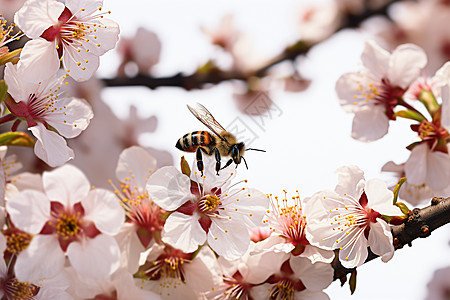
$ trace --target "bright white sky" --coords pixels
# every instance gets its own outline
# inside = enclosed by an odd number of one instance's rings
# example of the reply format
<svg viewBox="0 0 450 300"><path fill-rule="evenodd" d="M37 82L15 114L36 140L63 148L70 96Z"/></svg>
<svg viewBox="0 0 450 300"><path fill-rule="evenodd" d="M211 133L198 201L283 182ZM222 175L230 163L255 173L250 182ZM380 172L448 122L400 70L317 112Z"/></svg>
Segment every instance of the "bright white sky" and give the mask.
<svg viewBox="0 0 450 300"><path fill-rule="evenodd" d="M205 129L186 108L186 104L203 103L222 124L226 125L239 116L258 136L252 147L266 149L267 153L249 152L245 155L249 166L248 172L243 165L238 168L239 174L249 180L249 184L265 192L281 195L283 188L293 193L298 189L303 199L322 189L333 189L336 183L335 168L348 164L356 164L365 171L366 178L381 177L380 170L384 163L390 160L400 163L405 161L409 154L404 147L416 139L406 123L396 122L386 137L369 145L350 138L352 115L344 114L339 105L334 90L335 81L342 73L358 70L359 57L363 48L364 35L352 32L343 32L312 50L301 66L302 74L314 80L309 89L301 93L286 93L279 89L271 91L270 97L283 113L266 123L263 130L256 125L251 118L239 112L232 97L233 89L229 82L204 90L187 92L178 88L160 88L154 91L144 88L108 88L103 91L104 101L110 105L120 118L131 104L137 105L141 116L158 115L158 127L157 132L143 136L142 144L170 151L177 162L182 154L174 146L178 138L188 132ZM180 71L191 73L201 64L217 53L200 30L200 26L215 27L223 15L230 13L234 15L237 27L248 33L253 40L252 49L258 57L270 57L298 38L296 19L301 1L286 0L282 1L257 0L237 1L188 1L178 0L156 1L129 0L125 1L112 0L104 2L105 8L112 11L111 18L119 22L123 36L132 36L140 25L157 33L162 41L162 58L155 70L158 75L171 75ZM435 269L450 265L450 258L448 246L448 226L433 233L430 238L414 242L412 247L397 252L392 261L384 265L379 259L359 268L357 289L351 300L386 299L423 299L426 294L426 285ZM113 52L102 57L100 76L113 76L117 64L117 55ZM347 284L343 289L336 281L326 290L331 299L349 299L350 295Z"/></svg>

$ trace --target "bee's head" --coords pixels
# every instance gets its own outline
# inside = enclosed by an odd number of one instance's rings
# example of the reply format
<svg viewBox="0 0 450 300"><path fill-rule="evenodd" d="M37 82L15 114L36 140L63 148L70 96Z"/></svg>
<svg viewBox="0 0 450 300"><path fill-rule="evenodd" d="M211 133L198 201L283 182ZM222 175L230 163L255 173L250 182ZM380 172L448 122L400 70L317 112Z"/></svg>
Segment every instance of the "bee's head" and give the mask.
<svg viewBox="0 0 450 300"><path fill-rule="evenodd" d="M240 164L240 163L245 151L245 144L242 142L241 142L234 145L233 146L231 150L231 156L235 164Z"/></svg>

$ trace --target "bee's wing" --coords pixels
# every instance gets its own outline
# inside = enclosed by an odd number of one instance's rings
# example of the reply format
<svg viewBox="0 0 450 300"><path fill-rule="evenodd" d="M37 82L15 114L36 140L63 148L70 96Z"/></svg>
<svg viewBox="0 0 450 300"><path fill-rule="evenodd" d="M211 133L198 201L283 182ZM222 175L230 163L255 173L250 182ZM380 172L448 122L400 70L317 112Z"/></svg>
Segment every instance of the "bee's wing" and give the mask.
<svg viewBox="0 0 450 300"><path fill-rule="evenodd" d="M225 141L225 139L219 134L223 131L226 131L217 121L213 116L204 106L199 103L197 103L197 108L192 108L191 106L187 105L188 108L195 117L212 131L220 138Z"/></svg>

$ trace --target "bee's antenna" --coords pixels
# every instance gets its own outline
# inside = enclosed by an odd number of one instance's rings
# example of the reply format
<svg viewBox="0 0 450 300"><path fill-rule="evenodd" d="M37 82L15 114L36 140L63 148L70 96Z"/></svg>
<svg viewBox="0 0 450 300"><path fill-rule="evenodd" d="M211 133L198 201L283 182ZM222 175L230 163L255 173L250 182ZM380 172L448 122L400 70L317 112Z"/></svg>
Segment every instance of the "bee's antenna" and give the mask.
<svg viewBox="0 0 450 300"><path fill-rule="evenodd" d="M248 166L246 161L244 157L242 155L241 157L243 160L245 164L246 168L247 170L248 168Z"/></svg>
<svg viewBox="0 0 450 300"><path fill-rule="evenodd" d="M265 150L252 148L247 148L246 151L251 150L263 152L267 152Z"/></svg>

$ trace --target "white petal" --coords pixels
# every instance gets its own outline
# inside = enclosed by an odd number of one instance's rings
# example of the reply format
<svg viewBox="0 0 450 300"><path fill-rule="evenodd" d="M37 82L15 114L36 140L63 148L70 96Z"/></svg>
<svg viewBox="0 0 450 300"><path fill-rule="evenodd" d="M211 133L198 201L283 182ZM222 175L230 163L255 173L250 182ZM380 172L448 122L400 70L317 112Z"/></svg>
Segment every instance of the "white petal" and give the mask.
<svg viewBox="0 0 450 300"><path fill-rule="evenodd" d="M72 206L76 203L79 202L87 196L90 189L90 184L83 172L76 167L71 165L65 165L52 171L43 173L43 180L44 188L48 197L53 201L57 201L66 206Z"/></svg>
<svg viewBox="0 0 450 300"><path fill-rule="evenodd" d="M250 243L250 239L247 227L238 222L234 222L227 219L216 218L212 218L212 223L208 233L208 243L214 251L228 260L233 260L242 256L247 250Z"/></svg>
<svg viewBox="0 0 450 300"><path fill-rule="evenodd" d="M375 41L371 40L372 41L366 41L364 50L361 56L361 60L364 66L373 74L378 78L381 79L385 76L388 71L389 58L390 56L389 52L379 46Z"/></svg>
<svg viewBox="0 0 450 300"><path fill-rule="evenodd" d="M427 172L427 157L429 150L428 146L425 142L415 147L411 152L410 156L405 164L405 174L408 183L415 185L421 185L425 183Z"/></svg>
<svg viewBox="0 0 450 300"><path fill-rule="evenodd" d="M12 184L20 191L22 191L26 189L30 189L42 192L44 193L44 191L41 174L32 173L26 172L22 173L21 173L16 176L14 176L12 180Z"/></svg>
<svg viewBox="0 0 450 300"><path fill-rule="evenodd" d="M244 257L243 260L245 260L248 267L247 273L245 277L246 282L253 284L259 284L267 280L271 276L278 273L282 265L290 256L290 254L283 252L279 252L265 251L255 255L254 252L258 251L258 248L265 248L264 241L255 244L251 243L255 247L253 251L250 251L250 255L246 254L249 257Z"/></svg>
<svg viewBox="0 0 450 300"><path fill-rule="evenodd" d="M46 118L47 123L56 129L58 133L67 138L73 138L79 135L82 131L86 129L94 115L91 107L85 100L76 98L67 98L63 98L58 100L54 107L56 110L55 112L47 115Z"/></svg>
<svg viewBox="0 0 450 300"><path fill-rule="evenodd" d="M58 1L54 0L27 0L24 4L20 10L16 13L14 17L14 21L24 32L28 37L32 38L36 38L40 36L46 29L58 23L58 19L64 9L64 4Z"/></svg>
<svg viewBox="0 0 450 300"><path fill-rule="evenodd" d="M82 276L98 279L104 278L113 273L120 265L120 250L114 238L104 234L100 234L94 238L82 241L82 243L78 242L72 242L68 247L67 252L70 263L78 273Z"/></svg>
<svg viewBox="0 0 450 300"><path fill-rule="evenodd" d="M97 70L99 66L99 57L92 53L82 50L78 53L77 49L71 46L63 46L63 54L62 58L63 64L65 70L69 70L68 73L74 80L79 81L85 81L91 78Z"/></svg>
<svg viewBox="0 0 450 300"><path fill-rule="evenodd" d="M347 194L351 196L357 200L361 197L364 187L365 183L364 172L358 167L354 165L350 165L348 166L343 166L338 168L335 172L338 176L338 183L335 188L336 193L337 193L341 196Z"/></svg>
<svg viewBox="0 0 450 300"><path fill-rule="evenodd" d="M274 286L274 284L265 283L261 285L253 286L250 290L250 295L252 298L253 299L270 299L270 293L272 289Z"/></svg>
<svg viewBox="0 0 450 300"><path fill-rule="evenodd" d="M362 265L365 261L368 255L367 245L368 246L367 240L364 236L364 230L362 230L356 235L355 233L355 239L352 244L345 248L339 251L339 259L342 265L346 268L353 268Z"/></svg>
<svg viewBox="0 0 450 300"><path fill-rule="evenodd" d="M98 188L93 190L89 191L88 195L81 202L85 212L85 218L93 221L97 229L106 234L113 235L118 233L125 220L125 214L116 196L113 192Z"/></svg>
<svg viewBox="0 0 450 300"><path fill-rule="evenodd" d="M371 107L367 107L355 113L352 126L352 138L365 142L369 142L374 141L381 138L388 132L389 124L389 120L385 113L385 107L379 105Z"/></svg>
<svg viewBox="0 0 450 300"><path fill-rule="evenodd" d="M56 74L60 66L60 62L56 48L55 42L50 42L41 38L29 41L28 41L21 52L20 59L17 65L19 76L25 81L36 83L49 79Z"/></svg>
<svg viewBox="0 0 450 300"><path fill-rule="evenodd" d="M393 205L393 192L388 189L386 183L379 179L371 179L366 182L366 187L365 191L368 199L368 207L376 211L381 214L385 215L394 216L403 215L399 207Z"/></svg>
<svg viewBox="0 0 450 300"><path fill-rule="evenodd" d="M362 80L360 73L346 73L341 76L336 83L335 90L339 99L340 104L346 112L353 112L353 113L358 111L367 105L365 101L366 99L362 97L355 98L354 96L361 93L357 91L360 89L361 81Z"/></svg>
<svg viewBox="0 0 450 300"><path fill-rule="evenodd" d="M426 66L427 62L427 58L425 53L423 49L413 44L404 44L397 47L393 52L390 58L389 63L389 70L387 74L391 84L394 86L398 86L405 89L415 80L419 77L421 70Z"/></svg>
<svg viewBox="0 0 450 300"><path fill-rule="evenodd" d="M34 234L38 234L42 229L45 224L50 218L50 201L47 196L40 192L32 190L25 190L12 197L6 204L6 208L15 226L16 226L22 230Z"/></svg>
<svg viewBox="0 0 450 300"><path fill-rule="evenodd" d="M321 291L312 291L305 289L305 290L298 292L296 292L294 296L294 300L328 300L330 299L328 295L325 293Z"/></svg>
<svg viewBox="0 0 450 300"><path fill-rule="evenodd" d="M16 263L15 268L16 275L19 280L23 282L34 282L43 278L50 278L56 276L63 270L65 259L65 255L61 248L57 239L52 235L35 235L26 249L19 253Z"/></svg>
<svg viewBox="0 0 450 300"><path fill-rule="evenodd" d="M119 25L114 21L110 19L104 18L96 21L101 24L101 28L98 30L97 39L92 40L96 45L93 47L91 47L92 51L99 56L102 55L108 51L115 48L117 42L119 38Z"/></svg>
<svg viewBox="0 0 450 300"><path fill-rule="evenodd" d="M333 280L333 275L334 271L329 263L325 263L319 262L312 264L311 261L305 258L296 256L291 256L290 261L290 265L292 269L302 282L308 290L315 291L320 291L324 289L330 285Z"/></svg>
<svg viewBox="0 0 450 300"><path fill-rule="evenodd" d="M146 150L141 147L133 146L122 151L120 155L115 173L120 182L124 183L126 178L131 178L134 185L139 188L139 192L143 193L148 179L151 173L156 170L156 159L152 156Z"/></svg>
<svg viewBox="0 0 450 300"><path fill-rule="evenodd" d="M193 216L183 214L178 212L174 212L167 218L162 234L162 241L176 248L181 250L186 253L190 253L196 251L199 245L201 245L205 242L206 238L206 234L198 221L199 217L195 212Z"/></svg>
<svg viewBox="0 0 450 300"><path fill-rule="evenodd" d="M46 278L37 282L40 288L38 294L32 299L39 300L73 300L74 298L65 291L70 286L71 282L67 273L64 269L63 271L59 273L56 277L50 278Z"/></svg>
<svg viewBox="0 0 450 300"><path fill-rule="evenodd" d="M138 269L139 265L144 264L146 260L146 256L143 260L142 263L140 262L141 254L146 250L140 241L136 233L136 226L131 223L125 223L120 230L118 234L114 236L121 250L121 267L126 269L130 272L134 274Z"/></svg>
<svg viewBox="0 0 450 300"><path fill-rule="evenodd" d="M313 264L317 262L331 263L333 261L334 257L335 256L333 251L318 248L318 247L311 245L307 245L304 250L300 257L303 257L309 259Z"/></svg>
<svg viewBox="0 0 450 300"><path fill-rule="evenodd" d="M65 3L66 7L72 12L72 14L78 13L76 15L78 19L82 19L87 16L91 15L93 12L96 13L100 7L103 7L103 0L66 0Z"/></svg>
<svg viewBox="0 0 450 300"><path fill-rule="evenodd" d="M373 253L382 256L382 261L385 262L389 261L393 257L394 253L393 238L390 227L385 221L378 219L376 223L370 223L370 229L368 239L368 243Z"/></svg>
<svg viewBox="0 0 450 300"><path fill-rule="evenodd" d="M230 216L234 222L239 222L246 225L248 227L252 227L263 226L262 220L266 212L269 205L267 196L258 190L251 188L246 188L245 190L237 191L235 190L227 191L227 193L234 196L221 197L222 205L227 209L220 215Z"/></svg>
<svg viewBox="0 0 450 300"><path fill-rule="evenodd" d="M23 81L21 76L19 76L17 69L17 63L15 66L11 63L7 63L4 73L4 80L8 87L8 92L15 101L18 102L22 101L26 103L28 102L29 95L35 92L37 88L37 84Z"/></svg>
<svg viewBox="0 0 450 300"><path fill-rule="evenodd" d="M213 251L208 247L202 247L197 256L193 260L190 264L185 264L184 267L186 283L196 292L207 292L213 290L216 286L222 282L222 278L219 265L218 264L217 259Z"/></svg>
<svg viewBox="0 0 450 300"><path fill-rule="evenodd" d="M37 139L34 149L35 155L48 164L49 166L54 167L60 166L65 163L69 160L74 158L73 150L68 147L65 139L58 134L52 131L48 130L39 122L37 125L29 128L29 129Z"/></svg>
<svg viewBox="0 0 450 300"><path fill-rule="evenodd" d="M450 131L450 102L449 104L450 98L450 62L446 62L436 73L434 77L432 78L432 82L435 83L435 87L437 88L441 87L441 92L440 90L442 102L441 109L441 125L448 131Z"/></svg>
<svg viewBox="0 0 450 300"><path fill-rule="evenodd" d="M439 151L428 152L427 161L427 177L425 182L427 186L429 186L432 190L437 191L445 188L450 185L450 155Z"/></svg>
<svg viewBox="0 0 450 300"><path fill-rule="evenodd" d="M168 211L173 211L192 198L190 190L190 181L189 177L179 172L175 167L167 166L159 169L152 175L150 177L147 183L146 188L150 196L155 203L162 208Z"/></svg>

